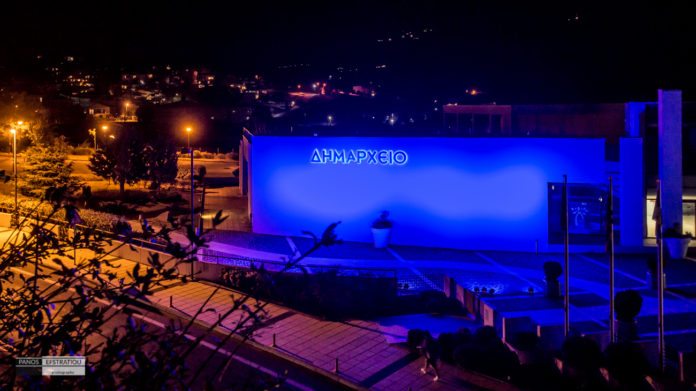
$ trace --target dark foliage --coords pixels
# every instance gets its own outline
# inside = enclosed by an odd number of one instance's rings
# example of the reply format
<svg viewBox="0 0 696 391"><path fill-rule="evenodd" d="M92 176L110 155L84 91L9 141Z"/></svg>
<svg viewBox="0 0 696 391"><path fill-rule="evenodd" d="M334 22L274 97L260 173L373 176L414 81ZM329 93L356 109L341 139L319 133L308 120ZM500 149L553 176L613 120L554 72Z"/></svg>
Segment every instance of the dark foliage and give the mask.
<svg viewBox="0 0 696 391"><path fill-rule="evenodd" d="M426 330L416 329L412 329L408 331L406 344L410 351L415 354L418 353L418 348L421 344L426 334Z"/></svg>
<svg viewBox="0 0 696 391"><path fill-rule="evenodd" d="M621 321L628 322L634 322L642 307L643 300L639 293L630 289L623 291L617 292L615 296L615 304L616 318Z"/></svg>
<svg viewBox="0 0 696 391"><path fill-rule="evenodd" d="M393 224L392 221L388 220L389 212L387 211L382 211L380 217L372 223L372 228L379 229L393 228Z"/></svg>
<svg viewBox="0 0 696 391"><path fill-rule="evenodd" d="M647 384L644 377L650 373L650 365L641 346L635 343L625 342L611 344L605 351L606 361L606 367L613 378L620 384L622 389L627 390L637 390L646 389Z"/></svg>
<svg viewBox="0 0 696 391"><path fill-rule="evenodd" d="M119 184L119 190L123 197L125 190L125 184L132 184L147 178L147 160L146 145L139 135L133 130L129 129L123 129L115 139L109 141L101 148L96 151L90 158L89 168L96 175Z"/></svg>
<svg viewBox="0 0 696 391"><path fill-rule="evenodd" d="M104 232L75 226L75 221L79 221L79 210L65 201L63 191L46 191L46 198L53 212L43 216L32 210L22 215L18 226L1 246L0 257L0 339L4 353L0 357L0 388L61 390L68 389L112 389L129 390L156 389L190 389L204 368L210 368L215 353L200 358L198 365L188 367L187 360L201 340L188 341L184 336L193 323L207 309L201 307L190 322L181 321L168 323L161 328L149 327L131 315L134 301L173 281L187 282L188 277L177 275L177 266L194 257L198 249L206 244L204 237L195 235L190 227L175 219L169 221L170 225L156 232L147 229L147 234L164 242L171 257L160 257L157 252L150 253L146 265L138 263L127 274L129 278L117 278L115 270L120 264L110 256L129 241L116 242ZM46 355L82 355L87 357L86 376L42 378L17 376L13 357L34 357ZM251 297L247 296L229 302L229 312L221 313L214 328L236 311L240 317L235 330L218 343L224 344L235 334L246 338L263 322L263 305L246 305ZM173 231L186 229L189 245L171 241L170 235ZM247 388L274 388L273 383L245 383ZM41 266L33 275L17 271L21 269L32 270L37 263ZM92 254L82 259L74 259L74 251ZM224 362L215 367L215 374L228 367ZM219 212L214 219L214 226L223 220ZM65 218L58 220L59 210ZM27 215L41 217L30 220ZM42 264L50 259L51 265ZM34 208L45 207L45 203Z"/></svg>
<svg viewBox="0 0 696 391"><path fill-rule="evenodd" d="M42 199L47 189L61 187L68 187L75 190L78 186L77 180L71 177L72 171L72 163L67 161L67 145L61 137L50 142L37 144L25 151L26 160L22 167L19 186L22 194Z"/></svg>
<svg viewBox="0 0 696 391"><path fill-rule="evenodd" d="M564 364L564 368L568 367L586 374L591 372L598 371L603 362L603 356L600 347L592 339L581 337L571 337L564 342L562 348L562 357Z"/></svg>
<svg viewBox="0 0 696 391"><path fill-rule="evenodd" d="M453 357L454 361L459 365L465 368L486 374L506 381L517 373L519 366L519 361L517 357L502 341L498 336L494 328L489 326L485 326L478 329L474 334L470 343L460 345L454 350Z"/></svg>
<svg viewBox="0 0 696 391"><path fill-rule="evenodd" d="M147 159L146 160L147 171L144 178L149 181L151 189L158 190L164 184L170 184L175 182L178 172L178 156L177 149L172 140L163 136L157 136L150 144L146 150Z"/></svg>
<svg viewBox="0 0 696 391"><path fill-rule="evenodd" d="M465 328L463 328L454 333L443 333L438 336L438 340L440 347L442 360L448 362L453 362L453 353L458 346L470 343L472 339L472 334L470 330Z"/></svg>
<svg viewBox="0 0 696 391"><path fill-rule="evenodd" d="M546 261L543 265L546 281L556 281L563 273L563 269L559 262L552 261Z"/></svg>

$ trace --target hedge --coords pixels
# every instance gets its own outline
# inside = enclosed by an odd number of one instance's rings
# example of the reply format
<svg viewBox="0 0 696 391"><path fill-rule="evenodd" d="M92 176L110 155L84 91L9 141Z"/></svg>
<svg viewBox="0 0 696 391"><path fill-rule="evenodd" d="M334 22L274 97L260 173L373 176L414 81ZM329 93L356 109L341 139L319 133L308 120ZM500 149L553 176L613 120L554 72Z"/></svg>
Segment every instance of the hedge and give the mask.
<svg viewBox="0 0 696 391"><path fill-rule="evenodd" d="M109 232L113 232L116 225L121 219L118 215L86 209L79 209L78 214L82 220L81 224L93 228ZM42 202L36 199L25 197L19 197L18 202L18 206L21 213L38 212L40 216L45 217L51 214L53 210L53 206L47 202ZM2 209L10 211L14 209L14 196L0 195L0 209ZM65 219L65 212L62 208L52 215L54 219L61 221Z"/></svg>

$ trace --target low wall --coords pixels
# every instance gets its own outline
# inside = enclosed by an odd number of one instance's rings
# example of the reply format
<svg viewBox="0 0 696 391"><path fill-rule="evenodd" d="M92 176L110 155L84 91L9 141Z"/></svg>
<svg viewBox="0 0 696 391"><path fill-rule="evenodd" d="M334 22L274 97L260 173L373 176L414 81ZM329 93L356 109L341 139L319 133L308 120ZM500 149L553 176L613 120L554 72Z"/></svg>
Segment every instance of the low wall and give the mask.
<svg viewBox="0 0 696 391"><path fill-rule="evenodd" d="M346 275L342 275L332 270L315 273L280 272L254 269L209 263L198 262L195 266L198 277L225 285L235 289L247 292L260 299L271 300L301 311L331 318L352 317L368 317L382 315L392 308L397 298L397 277Z"/></svg>

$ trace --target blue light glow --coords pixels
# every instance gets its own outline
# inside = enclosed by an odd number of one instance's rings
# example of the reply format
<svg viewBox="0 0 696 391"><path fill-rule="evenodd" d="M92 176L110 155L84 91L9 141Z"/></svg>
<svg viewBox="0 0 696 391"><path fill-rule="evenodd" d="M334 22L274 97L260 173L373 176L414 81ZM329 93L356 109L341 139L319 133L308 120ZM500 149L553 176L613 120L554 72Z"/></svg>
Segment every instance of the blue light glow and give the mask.
<svg viewBox="0 0 696 391"><path fill-rule="evenodd" d="M342 220L337 232L343 240L371 241L371 223L382 210L389 210L394 223L391 243L422 245L455 248L532 250L537 239L543 244L548 236L547 182L562 182L562 175L567 174L570 182L601 183L605 180L603 140L510 138L384 138L254 137L252 144L252 225L255 232L297 236L302 230L321 232L329 223ZM347 156L355 154L355 162Z"/></svg>

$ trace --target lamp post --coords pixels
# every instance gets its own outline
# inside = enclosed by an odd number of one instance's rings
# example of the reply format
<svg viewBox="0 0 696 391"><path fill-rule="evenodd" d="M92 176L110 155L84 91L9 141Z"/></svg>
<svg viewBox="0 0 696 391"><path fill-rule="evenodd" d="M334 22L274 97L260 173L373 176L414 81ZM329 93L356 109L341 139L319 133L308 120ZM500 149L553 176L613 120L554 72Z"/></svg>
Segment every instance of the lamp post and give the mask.
<svg viewBox="0 0 696 391"><path fill-rule="evenodd" d="M12 128L10 131L13 136L13 171L15 188L14 195L14 202L15 206L14 211L12 218L12 225L17 226L19 221L18 216L18 194L17 189L18 191L17 178L17 167L16 144L16 129ZM23 123L21 121L17 123L20 125Z"/></svg>
<svg viewBox="0 0 696 391"><path fill-rule="evenodd" d="M187 134L187 147L189 150L191 149L190 144L190 134L192 130L191 126L186 128Z"/></svg>
<svg viewBox="0 0 696 391"><path fill-rule="evenodd" d="M194 203L195 199L194 174L194 155L193 151L190 147L190 140L188 143L189 145L188 149L190 154L190 170L191 192L191 222L192 234L195 234L195 207ZM190 138L190 134L192 130L191 126L186 128L187 134L187 138ZM194 274L194 265L191 261L191 277L193 280Z"/></svg>

